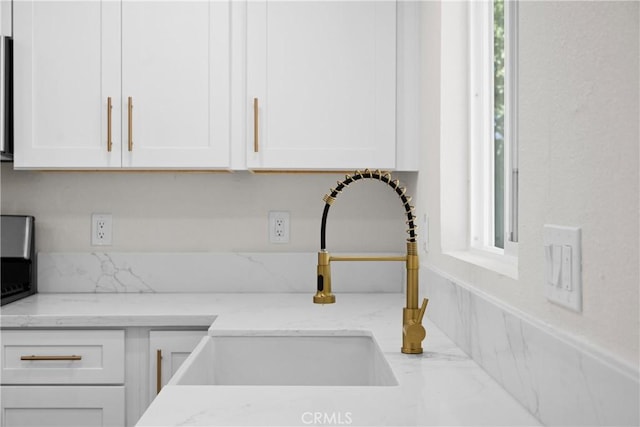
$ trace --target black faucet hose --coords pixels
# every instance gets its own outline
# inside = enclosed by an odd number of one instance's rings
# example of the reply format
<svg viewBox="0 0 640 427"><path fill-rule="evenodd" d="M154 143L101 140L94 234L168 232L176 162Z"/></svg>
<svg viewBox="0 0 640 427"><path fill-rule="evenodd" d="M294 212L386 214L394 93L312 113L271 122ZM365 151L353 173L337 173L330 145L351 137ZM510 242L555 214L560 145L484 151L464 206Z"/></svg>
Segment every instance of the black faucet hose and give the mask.
<svg viewBox="0 0 640 427"><path fill-rule="evenodd" d="M407 196L405 187L401 187L398 180L392 180L390 172L381 172L377 170L372 172L366 168L364 172L356 171L353 176L347 174L344 180L340 181L335 189L331 189L331 193L325 196L325 204L322 217L321 228L321 250L326 250L326 222L331 204L343 189L352 183L362 179L373 179L378 180L387 184L397 193L401 200L404 207L407 218L406 222L408 226L407 232L409 235L407 242L416 242L417 235L415 232L415 216L413 212L414 207L410 205L411 197Z"/></svg>

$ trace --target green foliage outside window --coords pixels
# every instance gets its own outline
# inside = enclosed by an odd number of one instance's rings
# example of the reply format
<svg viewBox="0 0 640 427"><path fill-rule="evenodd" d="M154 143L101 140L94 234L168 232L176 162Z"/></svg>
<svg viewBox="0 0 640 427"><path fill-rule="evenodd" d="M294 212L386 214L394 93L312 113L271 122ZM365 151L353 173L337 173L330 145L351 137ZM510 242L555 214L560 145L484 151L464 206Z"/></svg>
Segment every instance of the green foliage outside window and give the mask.
<svg viewBox="0 0 640 427"><path fill-rule="evenodd" d="M505 178L504 173L504 137L505 133L504 124L504 112L505 108L504 97L504 77L505 73L504 54L504 0L494 0L493 4L494 32L494 240L494 246L504 249L504 182Z"/></svg>

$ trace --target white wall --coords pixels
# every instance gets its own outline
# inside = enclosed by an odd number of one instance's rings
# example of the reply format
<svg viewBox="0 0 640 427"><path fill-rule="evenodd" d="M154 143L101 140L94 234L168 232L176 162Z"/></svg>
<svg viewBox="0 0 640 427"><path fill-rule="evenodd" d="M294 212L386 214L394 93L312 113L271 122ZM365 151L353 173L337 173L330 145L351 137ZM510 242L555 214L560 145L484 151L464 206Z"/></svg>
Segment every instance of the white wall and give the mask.
<svg viewBox="0 0 640 427"><path fill-rule="evenodd" d="M319 249L321 215L324 204L322 197L344 174L253 174L246 172L227 173L115 172L44 172L14 171L11 164L3 163L1 179L1 210L3 214L30 214L36 217L37 251L95 251L96 247L90 246L90 218L92 212L112 213L113 217L113 246L98 248L107 251L211 251L215 252L246 251L284 252L299 251L315 252ZM393 191L380 182L362 181L349 186L338 198L330 210L327 228L327 249L334 251L377 251L404 252L406 234L402 204ZM291 213L291 244L269 244L268 239L267 218L269 210L285 210ZM415 174L396 174L403 183L415 182ZM409 191L413 194L413 186L409 185Z"/></svg>
<svg viewBox="0 0 640 427"><path fill-rule="evenodd" d="M640 91L639 82L639 4L635 2L538 2L520 1L519 86L520 208L519 278L515 280L447 255L443 251L441 227L449 219L448 194L460 191L468 193L467 186L453 188L440 178L449 164L443 162L451 144L467 144L463 141L442 138L449 134L441 128L453 120L446 116L447 84L439 84L451 76L446 70L448 44L464 26L443 25L449 13L459 7L461 3L427 3L424 8L425 30L423 55L430 58L445 57L442 61L422 61L426 70L423 96L426 104L423 136L426 146L418 187L421 197L417 209L430 217L430 251L426 259L427 265L476 288L515 308L637 367L639 356L639 138ZM544 295L544 259L542 232L544 223L582 227L583 273L583 313L576 313L548 302Z"/></svg>

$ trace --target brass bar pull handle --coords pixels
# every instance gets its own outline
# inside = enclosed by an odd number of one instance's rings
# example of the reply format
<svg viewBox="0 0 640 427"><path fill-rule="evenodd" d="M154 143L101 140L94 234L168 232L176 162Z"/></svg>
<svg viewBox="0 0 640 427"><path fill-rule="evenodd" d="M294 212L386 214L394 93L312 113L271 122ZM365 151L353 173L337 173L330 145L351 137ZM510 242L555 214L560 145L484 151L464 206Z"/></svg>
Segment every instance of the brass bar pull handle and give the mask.
<svg viewBox="0 0 640 427"><path fill-rule="evenodd" d="M20 360L27 361L78 361L82 359L82 356L76 355L60 355L62 356L46 355L41 356L33 355L25 355L21 356Z"/></svg>
<svg viewBox="0 0 640 427"><path fill-rule="evenodd" d="M157 393L158 395L162 388L162 350L158 349L156 352L156 370L157 368L156 383Z"/></svg>
<svg viewBox="0 0 640 427"><path fill-rule="evenodd" d="M133 118L133 111L132 113L133 108L132 97L128 97L128 150L130 153L133 149L133 140L132 136L133 130L132 128L133 126L132 122Z"/></svg>
<svg viewBox="0 0 640 427"><path fill-rule="evenodd" d="M110 152L112 151L112 98L108 96L107 101L107 151Z"/></svg>
<svg viewBox="0 0 640 427"><path fill-rule="evenodd" d="M254 152L259 152L259 103L258 98L254 98L253 102L254 118Z"/></svg>

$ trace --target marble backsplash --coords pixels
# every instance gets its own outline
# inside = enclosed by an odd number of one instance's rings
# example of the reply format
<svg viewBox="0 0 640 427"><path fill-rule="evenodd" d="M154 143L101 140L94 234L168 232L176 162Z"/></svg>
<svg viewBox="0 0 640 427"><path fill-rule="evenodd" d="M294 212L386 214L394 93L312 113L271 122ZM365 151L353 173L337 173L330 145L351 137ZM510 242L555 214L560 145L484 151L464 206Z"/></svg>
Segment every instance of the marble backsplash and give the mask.
<svg viewBox="0 0 640 427"><path fill-rule="evenodd" d="M638 426L640 422L640 386L637 367L628 366L594 348L516 311L489 296L434 270L423 268L421 274L422 291L430 300L428 316L434 323L545 425L580 426Z"/></svg>
<svg viewBox="0 0 640 427"><path fill-rule="evenodd" d="M42 293L63 292L115 292L128 293L163 292L297 292L314 293L316 288L317 253L120 253L95 252L91 253L38 253L38 291ZM404 263L337 262L332 264L332 284L335 292L404 292Z"/></svg>

